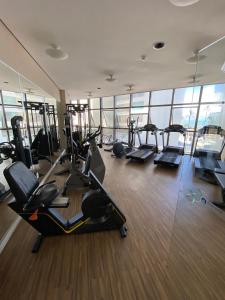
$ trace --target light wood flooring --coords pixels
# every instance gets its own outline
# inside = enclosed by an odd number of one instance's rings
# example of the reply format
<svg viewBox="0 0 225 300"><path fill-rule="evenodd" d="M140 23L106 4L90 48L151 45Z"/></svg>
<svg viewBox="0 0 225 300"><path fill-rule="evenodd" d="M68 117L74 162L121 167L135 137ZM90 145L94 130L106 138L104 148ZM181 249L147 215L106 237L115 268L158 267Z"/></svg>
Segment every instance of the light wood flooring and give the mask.
<svg viewBox="0 0 225 300"><path fill-rule="evenodd" d="M94 233L81 235L62 236L46 238L38 254L32 254L31 249L37 233L22 220L0 257L0 299L5 300L47 299L102 300L137 300L165 299L178 300L225 299L225 223L224 214L207 205L201 207L181 202L179 198L180 192L184 187L193 185L199 187L207 196L208 200L220 200L220 191L218 187L193 178L191 161L186 156L183 165L179 170L167 169L154 166L152 161L142 164L111 158L109 153L102 152L107 170L104 185L127 218L128 235L125 239L121 239L118 231ZM70 191L71 202L68 209L63 210L63 216L68 217L79 211L82 192ZM64 179L59 178L61 185Z"/></svg>

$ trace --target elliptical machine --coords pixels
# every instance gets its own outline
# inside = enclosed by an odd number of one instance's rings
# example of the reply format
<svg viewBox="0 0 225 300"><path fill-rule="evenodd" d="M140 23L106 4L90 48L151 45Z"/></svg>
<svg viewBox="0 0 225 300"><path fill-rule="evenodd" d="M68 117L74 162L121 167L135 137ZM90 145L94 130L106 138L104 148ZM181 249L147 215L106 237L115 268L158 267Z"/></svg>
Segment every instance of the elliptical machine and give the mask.
<svg viewBox="0 0 225 300"><path fill-rule="evenodd" d="M127 120L127 124L129 132L128 137L128 143L122 142L115 142L113 145L112 150L115 157L120 158L121 158L133 151L134 144L135 126L136 121L128 117Z"/></svg>
<svg viewBox="0 0 225 300"><path fill-rule="evenodd" d="M63 191L63 195L66 195L68 188L81 188L86 187L90 185L89 174L89 170L92 171L99 181L102 183L104 179L105 173L105 165L101 156L100 152L96 143L96 139L101 133L101 126L94 132L87 135L86 139L83 140L82 145L88 145L88 154L86 159L80 155L79 147L77 146L76 142L73 138L72 125L72 120L70 112L68 111L65 117L65 133L67 137L67 153L64 159L69 160L69 167L62 171L56 173L56 175L61 175L69 172L69 176L67 178L65 182ZM80 168L80 163L82 165Z"/></svg>

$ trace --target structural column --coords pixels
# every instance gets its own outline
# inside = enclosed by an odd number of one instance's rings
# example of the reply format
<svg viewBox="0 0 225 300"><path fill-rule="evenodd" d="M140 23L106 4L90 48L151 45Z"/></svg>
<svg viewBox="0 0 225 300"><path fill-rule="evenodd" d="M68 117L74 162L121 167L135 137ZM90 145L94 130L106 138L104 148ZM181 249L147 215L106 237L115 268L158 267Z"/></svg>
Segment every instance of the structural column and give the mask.
<svg viewBox="0 0 225 300"><path fill-rule="evenodd" d="M66 140L66 138L63 132L64 124L64 114L66 111L66 95L65 90L59 90L59 95L60 101L57 101L57 106L58 124L58 130L60 141L60 145L61 149L65 149L67 145Z"/></svg>

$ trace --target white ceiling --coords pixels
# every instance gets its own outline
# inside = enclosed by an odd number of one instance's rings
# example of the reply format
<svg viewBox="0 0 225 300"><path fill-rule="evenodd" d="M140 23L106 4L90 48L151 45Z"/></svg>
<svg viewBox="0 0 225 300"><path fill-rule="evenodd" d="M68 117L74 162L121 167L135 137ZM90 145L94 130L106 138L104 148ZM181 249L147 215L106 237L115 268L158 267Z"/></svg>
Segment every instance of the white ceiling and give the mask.
<svg viewBox="0 0 225 300"><path fill-rule="evenodd" d="M195 66L185 63L186 59L192 55L192 51L203 47L225 34L225 0L203 0L192 6L182 8L173 6L168 0L72 0L22 0L18 1L8 0L0 0L1 8L1 18L15 35L32 55L49 74L61 88L65 89L74 98L85 98L88 91L92 91L94 96L102 96L126 93L126 84L134 84L134 91L142 91L172 87L185 86L195 71ZM54 60L46 55L45 51L51 43L59 44L69 55L69 59L65 61ZM167 44L164 49L158 51L152 50L152 44L156 41L163 41ZM107 72L113 72L117 80L111 83L105 81ZM146 62L140 61L140 56L144 54L148 56ZM101 86L101 90L96 89Z"/></svg>

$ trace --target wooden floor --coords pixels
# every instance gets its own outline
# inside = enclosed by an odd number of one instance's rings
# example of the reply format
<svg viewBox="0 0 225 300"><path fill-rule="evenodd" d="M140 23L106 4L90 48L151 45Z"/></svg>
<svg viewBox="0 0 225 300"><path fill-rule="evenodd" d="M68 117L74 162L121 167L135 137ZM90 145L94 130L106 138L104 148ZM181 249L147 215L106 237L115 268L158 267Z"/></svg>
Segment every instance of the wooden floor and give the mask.
<svg viewBox="0 0 225 300"><path fill-rule="evenodd" d="M0 257L0 299L4 300L23 299L63 299L90 300L109 299L125 300L136 299L140 300L161 299L181 300L186 299L225 299L225 223L224 214L207 205L201 207L183 203L179 198L184 188L193 185L198 186L207 196L209 200L220 199L220 193L219 188L192 177L191 161L186 157L182 166L179 171L155 167L151 161L144 164L129 163L125 160L118 160L110 157L109 153L103 153L107 171L104 185L127 218L128 234L127 238L121 239L118 231L95 233L80 235L52 237L45 240L38 254L32 254L30 250L36 236L35 231L22 220ZM69 208L63 211L64 216L70 217L79 210L81 199L81 192L70 192L71 204Z"/></svg>

